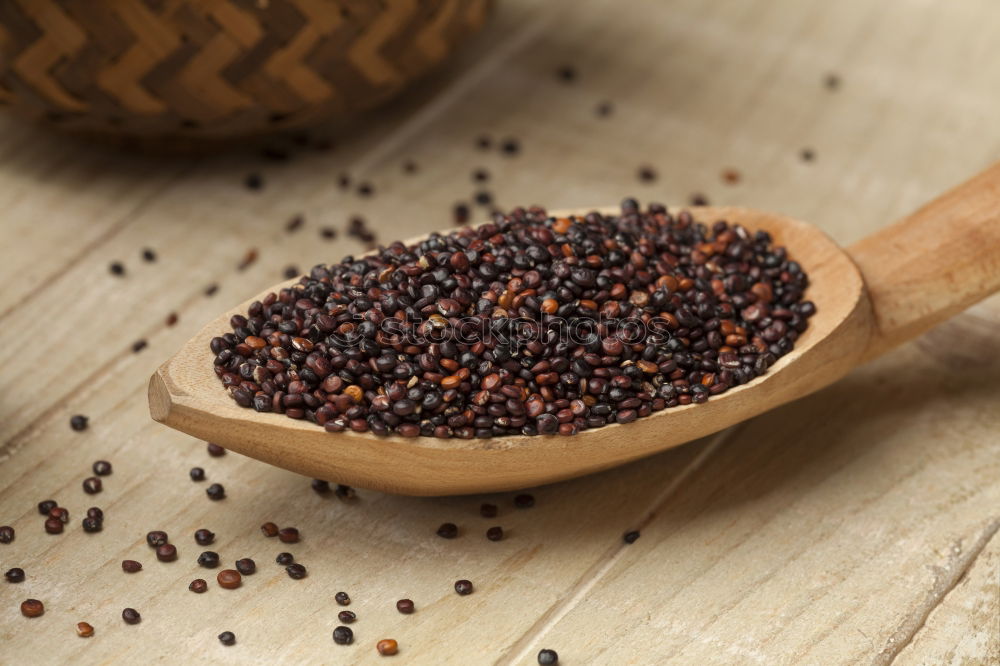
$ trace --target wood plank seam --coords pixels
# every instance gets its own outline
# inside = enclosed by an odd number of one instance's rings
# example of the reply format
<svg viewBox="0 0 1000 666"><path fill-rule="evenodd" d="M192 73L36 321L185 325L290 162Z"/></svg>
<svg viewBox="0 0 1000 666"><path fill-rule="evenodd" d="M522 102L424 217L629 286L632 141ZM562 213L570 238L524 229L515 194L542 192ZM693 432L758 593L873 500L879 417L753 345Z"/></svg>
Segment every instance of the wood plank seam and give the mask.
<svg viewBox="0 0 1000 666"><path fill-rule="evenodd" d="M493 664L498 665L512 663L526 663L538 640L579 604L593 587L607 574L632 546L623 541L608 550L604 556L588 569L560 600L556 601L531 627L507 648ZM716 433L707 443L693 445L703 447L698 454L639 514L640 518L633 523L633 528L641 531L657 516L664 504L670 500L690 477L704 466L717 450L743 428L741 424Z"/></svg>
<svg viewBox="0 0 1000 666"><path fill-rule="evenodd" d="M924 602L910 617L906 619L888 639L887 643L872 661L873 665L882 666L891 666L902 650L912 642L921 628L923 628L932 612L943 603L946 598L955 588L1000 529L1000 516L988 523L970 548L953 557L946 568L939 572L932 587L928 592ZM954 544L960 548L961 539Z"/></svg>

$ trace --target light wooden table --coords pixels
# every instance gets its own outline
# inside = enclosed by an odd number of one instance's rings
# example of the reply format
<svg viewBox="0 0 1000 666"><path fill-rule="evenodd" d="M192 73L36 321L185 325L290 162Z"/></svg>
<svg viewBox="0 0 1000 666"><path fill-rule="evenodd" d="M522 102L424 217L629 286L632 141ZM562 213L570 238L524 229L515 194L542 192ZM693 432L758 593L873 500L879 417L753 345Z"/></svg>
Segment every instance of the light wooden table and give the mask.
<svg viewBox="0 0 1000 666"><path fill-rule="evenodd" d="M846 245L1000 157L1000 58L996 58L1000 5L991 0L957 2L752 0L698 1L502 0L489 28L450 71L341 141L333 153L302 151L285 166L242 155L198 161L129 157L0 120L0 277L0 522L17 528L16 542L0 546L0 568L25 567L27 582L0 585L0 663L119 661L381 663L373 647L379 638L397 638L403 664L533 663L540 647L556 648L565 664L997 664L1000 647L1000 300L992 299L824 391L722 434L607 473L535 490L535 508L514 510L511 495L415 500L362 491L354 504L314 495L308 480L236 455L209 459L203 444L148 420L145 383L153 369L215 313L277 281L288 263L304 267L362 249L343 233L349 215L362 214L388 240L442 227L454 202L472 198L471 169L485 166L500 206L537 202L554 208L615 202L626 194L682 204L695 191L720 204L744 204L812 220ZM224 561L253 556L260 570L237 591L221 590L197 564L193 530L212 528ZM291 581L273 560L281 545L258 534L264 520L299 526L305 536L289 549L310 569L308 580ZM46 535L34 505L53 496L74 515L64 536ZM338 589L352 593L356 645L334 645ZM179 562L158 564L142 538L156 527L170 532L180 551ZM86 496L79 485L99 457L115 464L102 495ZM481 133L521 140L519 157L477 151L473 140ZM214 504L186 474L196 464L227 488L228 500ZM366 200L336 187L340 172L374 183L377 196ZM94 503L107 513L103 534L83 534L79 518ZM47 614L31 621L17 612L27 596L45 601ZM452 542L434 536L441 521L457 522L463 533ZM245 190L241 179L255 169L267 179L262 193ZM553 72L565 62L577 67L578 81L560 84ZM660 173L656 184L639 184L635 171L647 162ZM89 431L71 432L67 419L77 412L91 416ZM241 273L235 267L250 247L260 248L260 260ZM123 557L142 560L145 570L129 577L118 566ZM474 581L475 594L459 598L451 588L459 577ZM119 616L126 605L142 612L142 624L127 627ZM208 594L191 594L186 584L199 575L211 580ZM491 524L502 524L509 537L495 544L482 536ZM415 615L399 615L393 603L404 596L417 602ZM97 628L91 639L76 638L73 625L84 619ZM483 500L501 505L496 521L478 517ZM317 230L328 223L342 230L338 241L321 241ZM289 235L283 225L295 213L306 216L305 227ZM597 118L593 107L606 98L616 103L611 117ZM214 638L224 629L236 632L239 644L226 648ZM742 182L726 186L719 173L738 168ZM108 274L113 260L126 263L125 278ZM632 546L620 538L630 528L642 531ZM831 71L842 79L836 91L823 84ZM156 263L141 261L142 247L156 250ZM150 345L136 355L129 347L140 337ZM406 158L418 162L417 174L403 173Z"/></svg>

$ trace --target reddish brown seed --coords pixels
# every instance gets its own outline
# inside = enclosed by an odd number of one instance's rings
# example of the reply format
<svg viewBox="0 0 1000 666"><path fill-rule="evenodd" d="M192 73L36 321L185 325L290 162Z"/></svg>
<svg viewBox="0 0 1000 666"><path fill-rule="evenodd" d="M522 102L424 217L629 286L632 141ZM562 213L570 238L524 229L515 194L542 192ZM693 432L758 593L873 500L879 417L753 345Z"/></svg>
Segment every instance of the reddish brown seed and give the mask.
<svg viewBox="0 0 1000 666"><path fill-rule="evenodd" d="M89 477L83 481L82 486L84 491L88 494L96 494L102 491L102 482L100 478L96 477Z"/></svg>
<svg viewBox="0 0 1000 666"><path fill-rule="evenodd" d="M398 644L396 640L392 639L383 639L378 642L376 647L379 654L383 656L389 656L396 655L398 651Z"/></svg>
<svg viewBox="0 0 1000 666"><path fill-rule="evenodd" d="M223 456L226 452L225 448L219 445L214 443L208 442L206 447L208 452L210 456L217 457Z"/></svg>
<svg viewBox="0 0 1000 666"><path fill-rule="evenodd" d="M220 586L226 589L234 589L240 587L242 579L241 575L238 571L231 569L227 569L220 572L217 576L217 581Z"/></svg>
<svg viewBox="0 0 1000 666"><path fill-rule="evenodd" d="M41 601L34 599L27 599L21 603L20 608L22 614L27 617L32 618L41 616L44 612L44 605Z"/></svg>
<svg viewBox="0 0 1000 666"><path fill-rule="evenodd" d="M45 531L50 534L59 534L63 532L64 528L64 524L59 518L49 518L44 522Z"/></svg>
<svg viewBox="0 0 1000 666"><path fill-rule="evenodd" d="M278 536L279 540L284 543L297 543L300 539L300 537L298 529L293 527L287 527L279 529Z"/></svg>
<svg viewBox="0 0 1000 666"><path fill-rule="evenodd" d="M457 375L450 375L443 378L440 383L441 387L447 390L458 388L462 384L462 379Z"/></svg>
<svg viewBox="0 0 1000 666"><path fill-rule="evenodd" d="M76 632L78 636L86 638L92 637L94 633L94 627L86 622L79 622L76 626Z"/></svg>
<svg viewBox="0 0 1000 666"><path fill-rule="evenodd" d="M343 610L338 613L338 619L341 623L346 624L353 623L356 619L356 615L354 612L347 610Z"/></svg>
<svg viewBox="0 0 1000 666"><path fill-rule="evenodd" d="M195 579L191 581L188 589L193 592L200 594L205 592L208 588L207 582L203 579Z"/></svg>
<svg viewBox="0 0 1000 666"><path fill-rule="evenodd" d="M729 185L734 185L739 183L741 179L741 175L739 171L733 168L728 168L723 171L721 175L723 182Z"/></svg>
<svg viewBox="0 0 1000 666"><path fill-rule="evenodd" d="M455 582L454 587L455 591L460 595L464 596L473 593L473 584L468 580L462 579Z"/></svg>
<svg viewBox="0 0 1000 666"><path fill-rule="evenodd" d="M261 531L265 537L276 537L279 533L279 528L275 523L271 522L267 522L261 525Z"/></svg>
<svg viewBox="0 0 1000 666"><path fill-rule="evenodd" d="M546 314L554 314L557 312L559 305L557 299L546 299L542 301L541 307L541 311Z"/></svg>
<svg viewBox="0 0 1000 666"><path fill-rule="evenodd" d="M167 543L168 541L168 536L164 531L158 530L147 532L146 538L147 544L151 547L157 547Z"/></svg>
<svg viewBox="0 0 1000 666"><path fill-rule="evenodd" d="M53 507L49 512L49 517L60 520L63 524L68 523L70 518L68 510L62 507Z"/></svg>
<svg viewBox="0 0 1000 666"><path fill-rule="evenodd" d="M172 544L166 543L157 547L156 552L157 559L162 562L169 562L177 559L177 548Z"/></svg>
<svg viewBox="0 0 1000 666"><path fill-rule="evenodd" d="M15 536L15 532L14 528L10 526L5 525L0 527L0 543L5 544L9 544L14 540Z"/></svg>
<svg viewBox="0 0 1000 666"><path fill-rule="evenodd" d="M396 602L396 607L399 612L403 614L411 614L415 611L415 606L413 601L409 599L401 599Z"/></svg>
<svg viewBox="0 0 1000 666"><path fill-rule="evenodd" d="M142 565L140 562L133 560L123 560L121 564L122 570L126 573L136 573L142 569Z"/></svg>

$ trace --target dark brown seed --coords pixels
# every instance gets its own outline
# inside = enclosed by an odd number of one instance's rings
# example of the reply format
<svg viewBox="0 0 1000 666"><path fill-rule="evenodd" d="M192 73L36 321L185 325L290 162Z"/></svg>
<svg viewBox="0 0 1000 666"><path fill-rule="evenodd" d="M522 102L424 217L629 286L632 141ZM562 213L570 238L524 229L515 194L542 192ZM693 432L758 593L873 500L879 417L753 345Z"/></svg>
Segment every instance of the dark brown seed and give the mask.
<svg viewBox="0 0 1000 666"><path fill-rule="evenodd" d="M348 606L351 602L350 596L345 592L342 591L335 594L335 602L342 606Z"/></svg>
<svg viewBox="0 0 1000 666"><path fill-rule="evenodd" d="M203 468L199 467L194 467L189 471L189 475L192 481L201 481L205 479L205 472Z"/></svg>
<svg viewBox="0 0 1000 666"><path fill-rule="evenodd" d="M122 612L122 619L128 624L133 625L137 624L141 621L141 617L140 613L136 610L132 608L125 608Z"/></svg>
<svg viewBox="0 0 1000 666"><path fill-rule="evenodd" d="M281 552L276 557L276 562L280 565L286 565L290 564L294 562L294 558L292 554L287 552Z"/></svg>
<svg viewBox="0 0 1000 666"><path fill-rule="evenodd" d="M330 484L326 481L321 479L313 479L311 483L311 489L318 494L326 494L330 492L331 488Z"/></svg>
<svg viewBox="0 0 1000 666"><path fill-rule="evenodd" d="M96 477L89 477L83 481L82 486L84 491L89 494L96 494L102 491L102 482L100 478Z"/></svg>
<svg viewBox="0 0 1000 666"><path fill-rule="evenodd" d="M352 487L342 484L338 484L334 494L343 501L350 501L356 499L356 492Z"/></svg>
<svg viewBox="0 0 1000 666"><path fill-rule="evenodd" d="M476 147L482 150L486 150L492 147L492 138L488 135L480 135L476 140Z"/></svg>
<svg viewBox="0 0 1000 666"><path fill-rule="evenodd" d="M88 517L81 520L81 525L84 531L88 533L94 533L102 531L103 527L103 520L101 519Z"/></svg>
<svg viewBox="0 0 1000 666"><path fill-rule="evenodd" d="M166 544L168 541L168 536L166 532L158 530L154 531L147 532L146 538L147 544L151 547L157 547Z"/></svg>
<svg viewBox="0 0 1000 666"><path fill-rule="evenodd" d="M293 216L286 222L285 227L286 232L292 233L300 229L304 224L305 220L304 215L298 214Z"/></svg>
<svg viewBox="0 0 1000 666"><path fill-rule="evenodd" d="M411 614L415 611L415 606L413 601L409 599L401 599L396 602L396 607L398 611L403 614Z"/></svg>
<svg viewBox="0 0 1000 666"><path fill-rule="evenodd" d="M217 293L218 289L219 288L217 284L211 284L204 288L204 292L203 292L205 296L210 297Z"/></svg>
<svg viewBox="0 0 1000 666"><path fill-rule="evenodd" d="M486 533L487 538L492 541L497 541L502 540L504 535L502 527L498 526L495 526L488 529Z"/></svg>
<svg viewBox="0 0 1000 666"><path fill-rule="evenodd" d="M398 654L398 644L396 640L392 639L382 639L377 643L376 648L379 654L383 656L390 656Z"/></svg>
<svg viewBox="0 0 1000 666"><path fill-rule="evenodd" d="M123 560L121 564L122 570L126 573L135 573L139 572L143 568L140 562L133 560Z"/></svg>
<svg viewBox="0 0 1000 666"><path fill-rule="evenodd" d="M218 639L222 645L229 646L233 646L236 642L236 637L234 633L230 631L224 631L218 635Z"/></svg>
<svg viewBox="0 0 1000 666"><path fill-rule="evenodd" d="M94 518L98 519L103 520L104 516L103 512L100 508L96 507L89 507L85 515L89 518Z"/></svg>
<svg viewBox="0 0 1000 666"><path fill-rule="evenodd" d="M339 626L334 629L332 636L335 643L341 645L350 645L353 641L353 632L349 627L343 626Z"/></svg>
<svg viewBox="0 0 1000 666"><path fill-rule="evenodd" d="M638 173L638 177L641 182L646 183L651 183L657 181L657 173L655 169L648 165L639 166Z"/></svg>
<svg viewBox="0 0 1000 666"><path fill-rule="evenodd" d="M356 615L354 612L347 610L343 610L338 613L338 619L341 623L346 624L353 623L356 619Z"/></svg>
<svg viewBox="0 0 1000 666"><path fill-rule="evenodd" d="M549 649L541 649L537 656L537 661L540 666L551 666L557 664L559 659L556 651Z"/></svg>
<svg viewBox="0 0 1000 666"><path fill-rule="evenodd" d="M840 77L834 73L828 73L824 78L824 86L829 90L835 90L839 88L841 83Z"/></svg>
<svg viewBox="0 0 1000 666"><path fill-rule="evenodd" d="M38 510L41 515L47 516L50 514L51 510L58 507L58 503L54 500L46 500L38 503Z"/></svg>
<svg viewBox="0 0 1000 666"><path fill-rule="evenodd" d="M252 191L258 191L262 189L264 185L264 178L258 173L251 173L244 177L244 184L246 188Z"/></svg>
<svg viewBox="0 0 1000 666"><path fill-rule="evenodd" d="M206 490L207 495L210 500L217 501L224 499L226 496L223 484L213 483Z"/></svg>
<svg viewBox="0 0 1000 666"><path fill-rule="evenodd" d="M245 576L254 574L256 571L256 565L253 559L247 558L243 558L236 561L235 565L237 570L240 574Z"/></svg>
<svg viewBox="0 0 1000 666"><path fill-rule="evenodd" d="M212 544L215 538L215 534L209 530L203 528L195 531L194 538L198 545L205 546Z"/></svg>
<svg viewBox="0 0 1000 666"><path fill-rule="evenodd" d="M530 508L534 506L535 500L533 495L529 494L520 494L514 497L514 504L516 508Z"/></svg>
<svg viewBox="0 0 1000 666"><path fill-rule="evenodd" d="M506 138L501 144L501 150L504 155L509 156L517 155L520 151L520 143L515 138Z"/></svg>
<svg viewBox="0 0 1000 666"><path fill-rule="evenodd" d="M204 568L214 568L218 567L220 560L218 553L211 551L203 551L197 559L197 563Z"/></svg>
<svg viewBox="0 0 1000 666"><path fill-rule="evenodd" d="M87 429L89 424L89 418L84 415L75 415L71 417L70 422L71 429L75 431L83 431Z"/></svg>
<svg viewBox="0 0 1000 666"><path fill-rule="evenodd" d="M418 170L417 165L413 160L405 160L402 166L404 172L410 174L414 173Z"/></svg>
<svg viewBox="0 0 1000 666"><path fill-rule="evenodd" d="M207 442L206 445L207 451L210 456L217 457L223 456L226 452L225 448L215 443Z"/></svg>
<svg viewBox="0 0 1000 666"><path fill-rule="evenodd" d="M299 529L292 527L288 527L279 529L278 536L279 540L284 543L297 543L300 539Z"/></svg>
<svg viewBox="0 0 1000 666"><path fill-rule="evenodd" d="M572 83L576 78L576 72L575 68L569 65L562 65L557 70L557 78L564 83Z"/></svg>
<svg viewBox="0 0 1000 666"><path fill-rule="evenodd" d="M144 339L141 339L134 341L131 347L133 352L136 353L140 352L148 346L148 342Z"/></svg>
<svg viewBox="0 0 1000 666"><path fill-rule="evenodd" d="M175 546L166 542L156 548L156 555L158 560L162 562L170 562L176 560L177 556L177 550Z"/></svg>
<svg viewBox="0 0 1000 666"><path fill-rule="evenodd" d="M691 206L705 206L709 205L709 201L707 197L703 194L699 193L693 193L689 199Z"/></svg>
<svg viewBox="0 0 1000 666"><path fill-rule="evenodd" d="M334 240L337 236L337 230L333 227L328 226L320 228L320 234L323 239L328 240Z"/></svg>
<svg viewBox="0 0 1000 666"><path fill-rule="evenodd" d="M292 279L298 277L300 274L298 267L294 265L288 265L283 271L283 275L285 279Z"/></svg>
<svg viewBox="0 0 1000 666"><path fill-rule="evenodd" d="M156 261L157 257L155 251L150 248L144 248L142 251L142 257L144 261L151 263Z"/></svg>
<svg viewBox="0 0 1000 666"><path fill-rule="evenodd" d="M44 522L45 531L50 534L59 534L63 532L64 528L64 522L57 518L49 518Z"/></svg>
<svg viewBox="0 0 1000 666"><path fill-rule="evenodd" d="M225 589L234 589L240 587L242 579L241 575L238 571L231 569L227 569L219 572L217 576L217 582L219 586Z"/></svg>
<svg viewBox="0 0 1000 666"><path fill-rule="evenodd" d="M443 523L438 528L436 532L438 536L447 539L452 539L458 537L458 529L456 525L452 523Z"/></svg>
<svg viewBox="0 0 1000 666"><path fill-rule="evenodd" d="M78 636L86 638L92 637L94 634L94 627L86 622L79 622L76 626L76 631Z"/></svg>
<svg viewBox="0 0 1000 666"><path fill-rule="evenodd" d="M8 544L12 542L15 538L15 531L13 527L5 525L6 526L0 526L0 544Z"/></svg>
<svg viewBox="0 0 1000 666"><path fill-rule="evenodd" d="M260 528L262 533L265 537L273 537L277 536L279 532L279 528L275 523L271 522L267 522L262 524Z"/></svg>
<svg viewBox="0 0 1000 666"><path fill-rule="evenodd" d="M5 572L5 579L10 583L19 583L25 581L25 573L22 568L14 567Z"/></svg>
<svg viewBox="0 0 1000 666"><path fill-rule="evenodd" d="M38 617L44 614L44 604L40 601L36 599L27 599L21 603L20 608L22 614L27 617L31 618Z"/></svg>
<svg viewBox="0 0 1000 666"><path fill-rule="evenodd" d="M305 566L299 563L294 563L286 566L286 572L290 578L299 579L306 577L307 573Z"/></svg>
<svg viewBox="0 0 1000 666"><path fill-rule="evenodd" d="M634 543L640 536L640 531L634 530L625 533L623 537L624 542L628 544Z"/></svg>
<svg viewBox="0 0 1000 666"><path fill-rule="evenodd" d="M467 595L473 593L473 585L470 581L462 579L455 582L454 587L456 592L460 595Z"/></svg>
<svg viewBox="0 0 1000 666"><path fill-rule="evenodd" d="M121 262L115 261L109 264L109 270L111 274L119 277L125 275L125 267Z"/></svg>
<svg viewBox="0 0 1000 666"><path fill-rule="evenodd" d="M191 581L188 589L193 592L200 594L206 592L208 588L207 582L203 579L195 579Z"/></svg>
<svg viewBox="0 0 1000 666"><path fill-rule="evenodd" d="M807 148L800 150L800 156L803 161L808 162L812 162L815 157L815 153L812 149Z"/></svg>
<svg viewBox="0 0 1000 666"><path fill-rule="evenodd" d="M92 468L93 472L98 476L106 476L112 474L112 466L110 462L102 460L99 460L93 463Z"/></svg>
<svg viewBox="0 0 1000 666"><path fill-rule="evenodd" d="M498 509L497 505L488 503L483 503L480 508L480 516L487 518L495 518L498 514Z"/></svg>
<svg viewBox="0 0 1000 666"><path fill-rule="evenodd" d="M595 108L595 112L598 117L606 117L610 116L613 112L614 107L612 103L608 101L601 101Z"/></svg>
<svg viewBox="0 0 1000 666"><path fill-rule="evenodd" d="M53 507L49 512L49 517L60 520L64 524L69 522L70 518L68 510L62 507Z"/></svg>

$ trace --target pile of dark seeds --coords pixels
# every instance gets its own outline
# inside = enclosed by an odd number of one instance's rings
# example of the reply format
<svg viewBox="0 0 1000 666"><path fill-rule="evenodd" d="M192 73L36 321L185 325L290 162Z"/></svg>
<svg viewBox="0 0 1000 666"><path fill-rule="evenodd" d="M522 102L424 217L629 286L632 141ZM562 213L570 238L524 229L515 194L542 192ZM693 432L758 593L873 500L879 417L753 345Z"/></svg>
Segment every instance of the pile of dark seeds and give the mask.
<svg viewBox="0 0 1000 666"><path fill-rule="evenodd" d="M709 226L696 222L686 210L675 215L655 203L642 212L636 200L626 199L617 217L591 213L582 218L553 218L537 207L496 215L492 223L433 236L411 248L397 242L363 258L347 257L338 264L316 267L297 284L251 305L247 314L231 317L232 332L211 340L216 374L238 405L312 421L332 432L348 430L386 435L480 438L504 435L571 434L613 423L623 424L671 406L699 403L761 375L794 345L816 307L802 298L809 279L768 234L719 221Z"/></svg>

